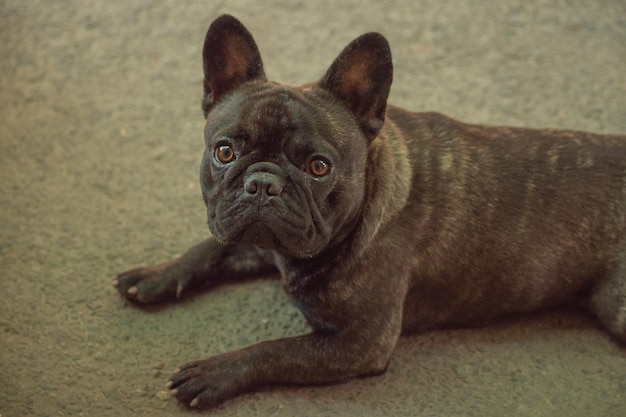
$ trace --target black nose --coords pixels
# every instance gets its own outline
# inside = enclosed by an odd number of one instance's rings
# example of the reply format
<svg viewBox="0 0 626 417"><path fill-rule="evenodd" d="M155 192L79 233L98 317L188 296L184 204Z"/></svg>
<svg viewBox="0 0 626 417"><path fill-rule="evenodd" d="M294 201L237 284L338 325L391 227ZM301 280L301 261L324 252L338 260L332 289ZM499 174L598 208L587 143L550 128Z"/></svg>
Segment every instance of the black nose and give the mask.
<svg viewBox="0 0 626 417"><path fill-rule="evenodd" d="M244 183L244 188L247 193L251 195L254 195L258 193L267 197L272 197L280 195L285 185L284 180L278 175L268 172L254 172L247 177Z"/></svg>

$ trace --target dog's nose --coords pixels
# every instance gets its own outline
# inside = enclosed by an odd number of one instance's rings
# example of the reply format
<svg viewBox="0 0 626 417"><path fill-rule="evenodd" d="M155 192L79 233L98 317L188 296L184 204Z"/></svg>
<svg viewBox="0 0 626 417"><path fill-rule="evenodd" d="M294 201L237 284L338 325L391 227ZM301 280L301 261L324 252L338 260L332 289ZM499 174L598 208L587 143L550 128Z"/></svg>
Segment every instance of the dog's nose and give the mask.
<svg viewBox="0 0 626 417"><path fill-rule="evenodd" d="M274 197L280 195L284 187L285 183L281 177L275 174L267 172L254 172L247 177L244 183L244 188L247 193L251 195L254 195L258 193L267 197Z"/></svg>

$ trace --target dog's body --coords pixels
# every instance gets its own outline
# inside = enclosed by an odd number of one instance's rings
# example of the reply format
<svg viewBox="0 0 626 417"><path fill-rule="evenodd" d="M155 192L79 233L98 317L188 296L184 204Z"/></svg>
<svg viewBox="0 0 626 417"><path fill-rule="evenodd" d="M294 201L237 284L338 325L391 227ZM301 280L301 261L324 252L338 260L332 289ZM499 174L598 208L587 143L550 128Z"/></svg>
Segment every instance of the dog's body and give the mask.
<svg viewBox="0 0 626 417"><path fill-rule="evenodd" d="M626 341L626 137L578 132L466 125L436 113L412 113L385 104L392 78L391 56L385 39L377 34L364 34L344 50L319 83L294 88L266 81L257 47L247 30L234 18L224 15L211 25L204 45L206 146L200 177L213 238L192 248L180 258L154 267L134 269L117 277L116 284L123 295L144 304L180 296L183 289L203 283L280 271L285 289L314 330L308 335L260 344L187 365L173 375L169 385L180 400L193 406L208 407L256 386L281 383L306 384L327 383L384 371L401 332L461 325L558 304L579 295L587 295L590 309L614 336Z"/></svg>

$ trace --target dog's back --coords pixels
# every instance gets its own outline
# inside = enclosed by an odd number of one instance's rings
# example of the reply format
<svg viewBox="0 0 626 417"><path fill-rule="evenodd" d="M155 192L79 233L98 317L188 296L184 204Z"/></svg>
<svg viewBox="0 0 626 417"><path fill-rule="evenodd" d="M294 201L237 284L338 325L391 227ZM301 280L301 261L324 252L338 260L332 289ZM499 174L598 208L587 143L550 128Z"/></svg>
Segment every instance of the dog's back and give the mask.
<svg viewBox="0 0 626 417"><path fill-rule="evenodd" d="M437 113L412 113L388 106L386 133L392 141L406 141L412 168L411 194L407 201L420 202L406 207L399 217L405 225L415 227L412 241L406 243L414 258L411 288L405 307L405 330L461 324L505 314L531 310L559 303L575 295L592 290L591 308L614 333L623 339L626 334L626 136L602 135L581 132L485 126L464 124Z"/></svg>

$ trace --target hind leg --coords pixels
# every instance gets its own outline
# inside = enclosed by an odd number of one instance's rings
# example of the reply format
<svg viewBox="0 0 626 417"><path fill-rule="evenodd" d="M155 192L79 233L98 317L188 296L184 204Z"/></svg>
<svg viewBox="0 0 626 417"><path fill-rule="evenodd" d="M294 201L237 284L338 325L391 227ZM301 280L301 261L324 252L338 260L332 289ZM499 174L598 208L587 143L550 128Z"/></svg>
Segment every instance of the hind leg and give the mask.
<svg viewBox="0 0 626 417"><path fill-rule="evenodd" d="M596 284L592 291L590 303L591 309L610 332L622 341L626 343L626 242L620 246L622 249L618 258L616 265L612 268L604 279Z"/></svg>

